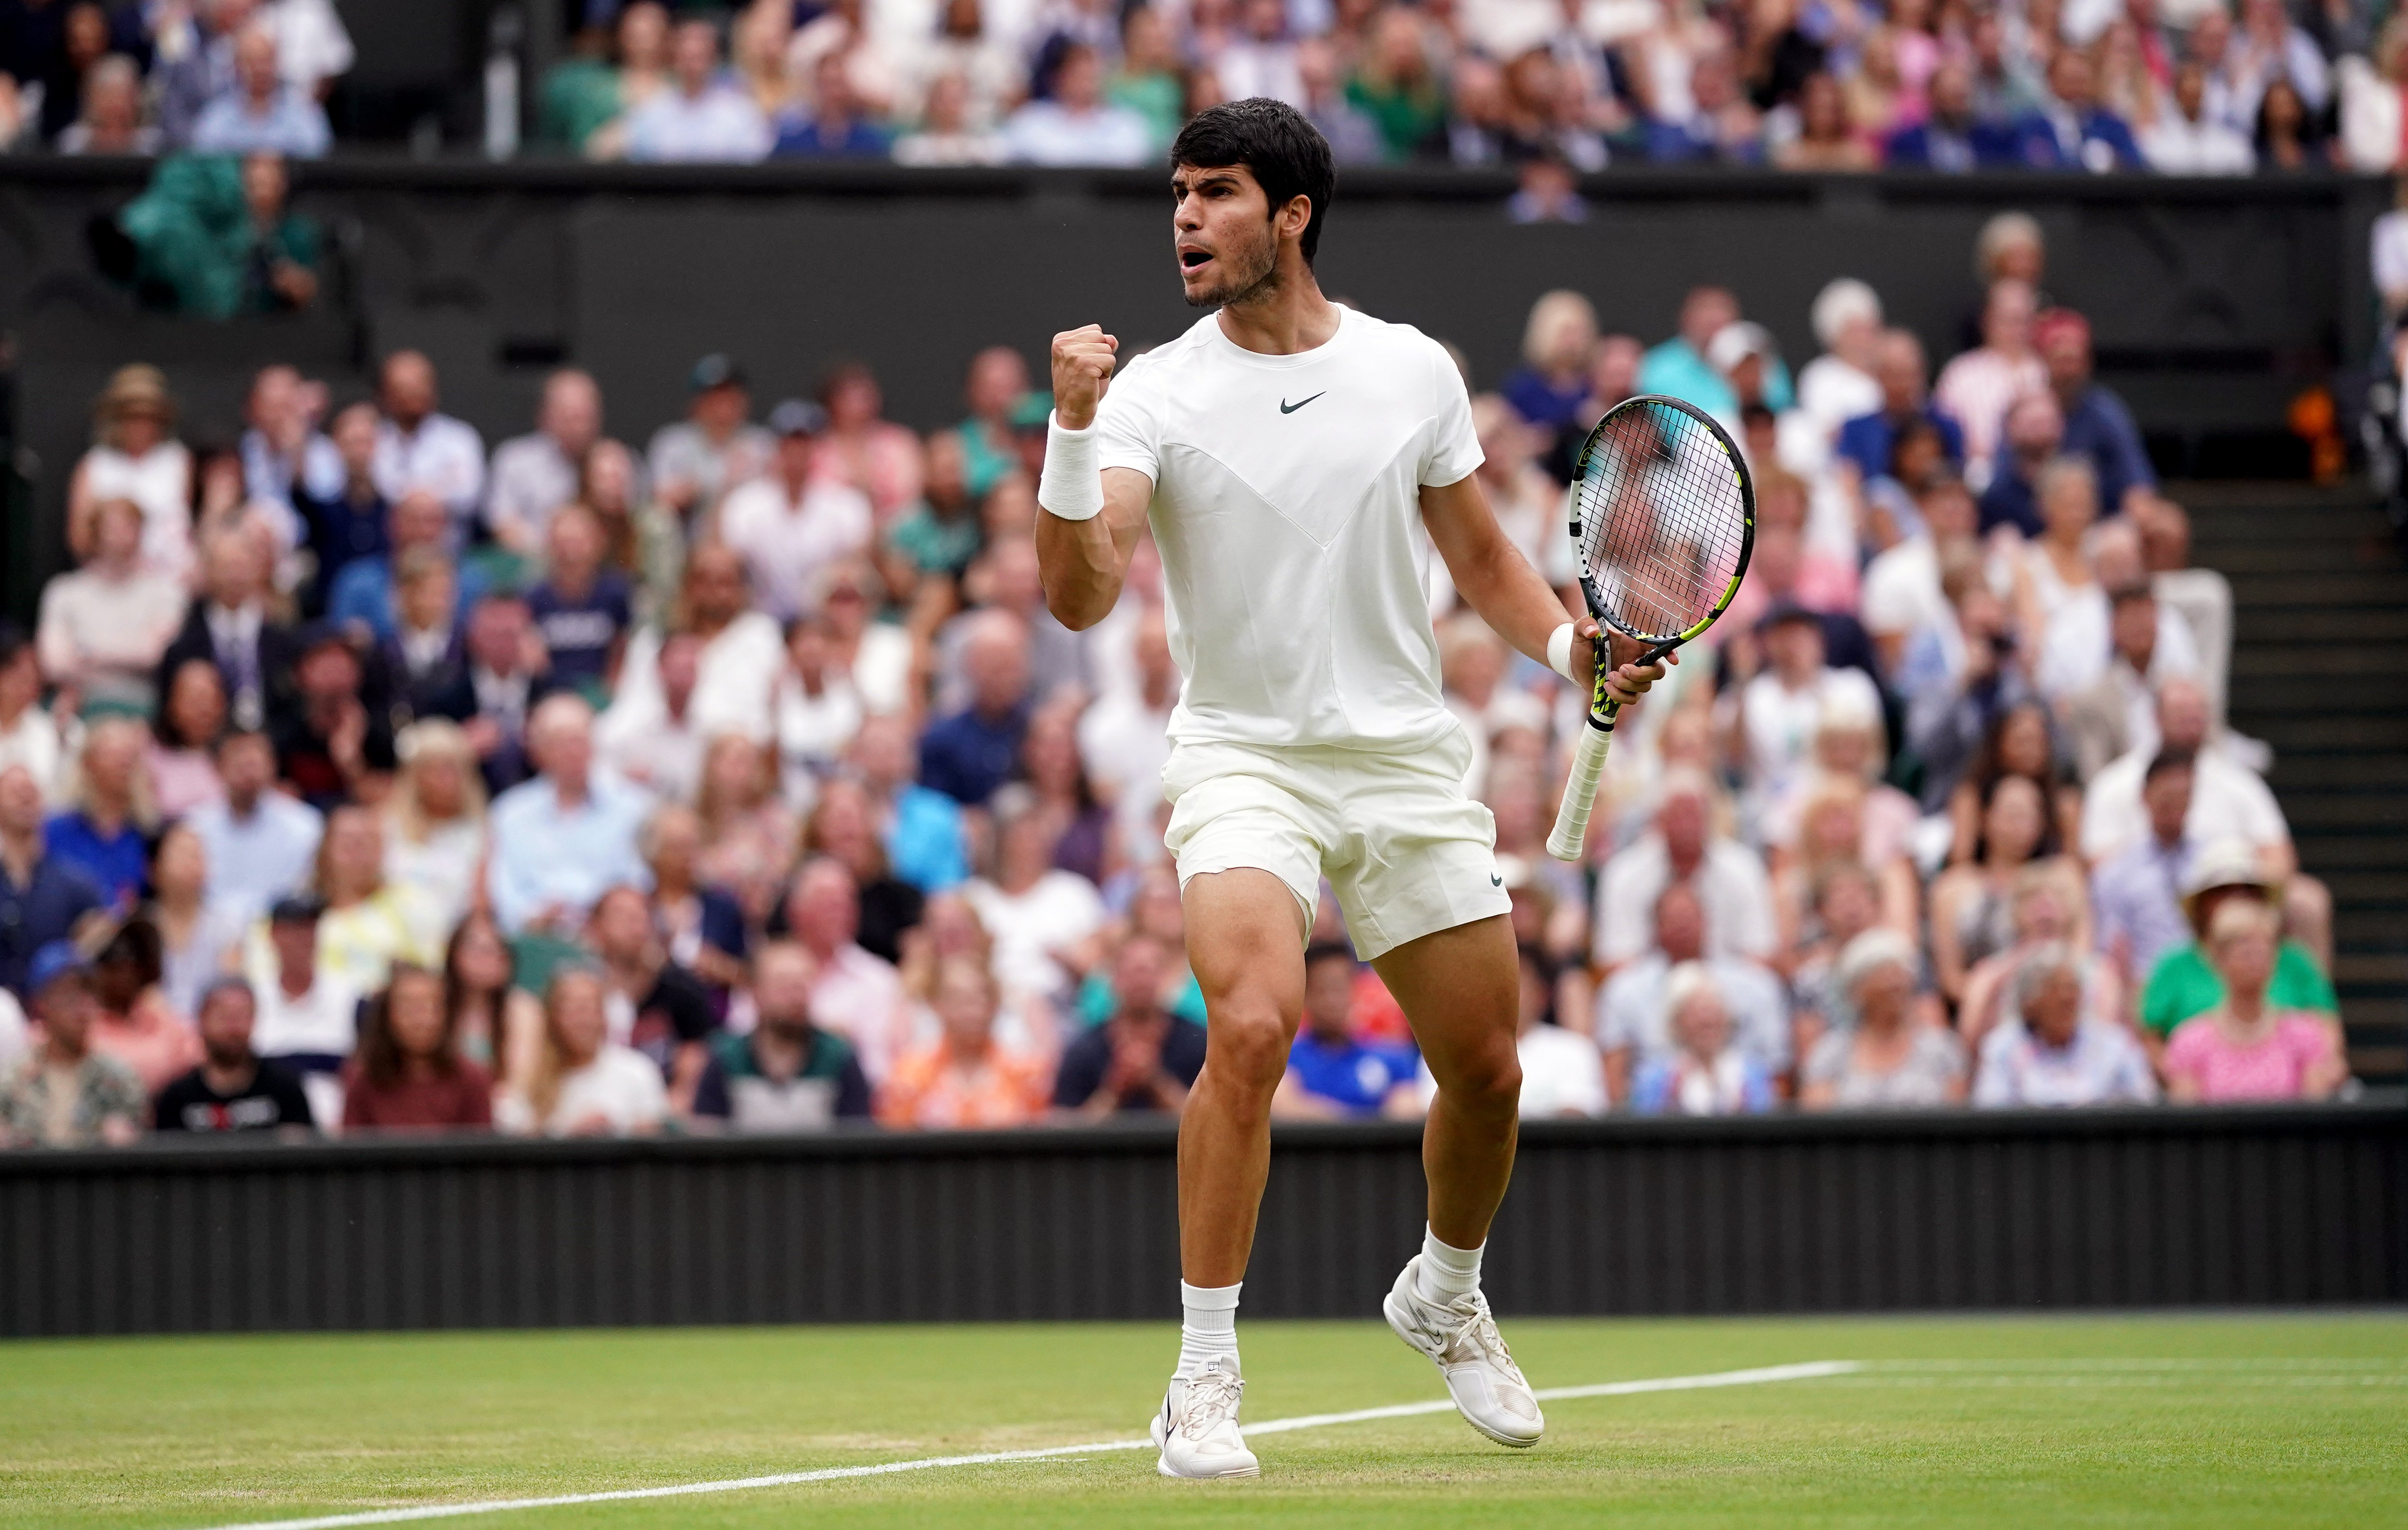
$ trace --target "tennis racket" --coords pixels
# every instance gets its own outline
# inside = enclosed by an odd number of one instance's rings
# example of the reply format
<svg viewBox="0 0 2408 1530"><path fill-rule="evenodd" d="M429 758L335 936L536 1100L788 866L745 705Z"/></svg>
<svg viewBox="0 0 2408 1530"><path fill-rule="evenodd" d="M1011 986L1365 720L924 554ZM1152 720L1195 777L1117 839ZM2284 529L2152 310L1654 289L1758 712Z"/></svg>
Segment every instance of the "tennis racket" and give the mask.
<svg viewBox="0 0 2408 1530"><path fill-rule="evenodd" d="M1704 412L1679 399L1653 395L1631 398L1612 408L1591 432L1579 454L1569 498L1570 531L1578 552L1579 582L1590 612L1605 627L1648 646L1641 664L1650 664L1702 633L1730 606L1753 554L1754 488L1742 455L1725 430ZM1560 860L1580 859L1587 824L1621 703L1611 697L1607 633L1600 632L1588 716L1547 849Z"/></svg>

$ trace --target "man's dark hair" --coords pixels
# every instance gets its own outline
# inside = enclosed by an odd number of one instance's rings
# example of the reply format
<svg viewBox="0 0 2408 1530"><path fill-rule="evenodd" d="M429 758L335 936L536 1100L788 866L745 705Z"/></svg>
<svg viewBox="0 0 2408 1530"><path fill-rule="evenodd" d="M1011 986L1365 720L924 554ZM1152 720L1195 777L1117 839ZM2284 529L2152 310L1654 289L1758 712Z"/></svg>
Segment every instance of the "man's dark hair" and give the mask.
<svg viewBox="0 0 2408 1530"><path fill-rule="evenodd" d="M2156 753L2145 768L2143 780L2145 784L2171 771L2194 767L2196 760L2196 750L2187 747L2176 746L2163 746Z"/></svg>
<svg viewBox="0 0 2408 1530"><path fill-rule="evenodd" d="M1331 149L1319 130L1290 105L1264 96L1212 106L1191 119L1176 137L1169 152L1172 165L1203 168L1244 166L1263 187L1274 214L1296 195L1305 195L1311 203L1311 216L1298 243L1308 267L1313 262L1322 226L1334 194L1335 173Z"/></svg>
<svg viewBox="0 0 2408 1530"><path fill-rule="evenodd" d="M1337 942L1315 942L1309 945L1304 954L1305 964L1308 969L1324 960L1344 960L1350 967L1359 965L1354 953L1349 945Z"/></svg>

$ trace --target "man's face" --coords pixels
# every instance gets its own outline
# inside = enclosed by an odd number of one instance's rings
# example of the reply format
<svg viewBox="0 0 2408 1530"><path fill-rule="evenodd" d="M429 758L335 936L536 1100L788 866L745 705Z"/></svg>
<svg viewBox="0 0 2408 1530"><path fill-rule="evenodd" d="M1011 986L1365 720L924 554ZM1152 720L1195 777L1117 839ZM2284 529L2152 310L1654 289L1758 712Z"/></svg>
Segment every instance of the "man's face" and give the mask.
<svg viewBox="0 0 2408 1530"><path fill-rule="evenodd" d="M211 598L216 603L230 610L244 606L258 594L261 582L258 558L250 542L241 536L222 533L210 543L207 579Z"/></svg>
<svg viewBox="0 0 2408 1530"><path fill-rule="evenodd" d="M1682 334L1695 349L1702 352L1715 334L1740 318L1739 305L1730 293L1721 288L1705 287L1693 290L1684 300L1679 325Z"/></svg>
<svg viewBox="0 0 2408 1530"><path fill-rule="evenodd" d="M2006 424L2006 433L2010 446L2017 455L2034 461L2040 461L2054 454L2062 438L2062 416L2053 400L2041 396L2032 396L2021 400L2011 410Z"/></svg>
<svg viewBox="0 0 2408 1530"><path fill-rule="evenodd" d="M42 824L43 805L41 791L30 772L22 766L12 765L0 772L0 831L13 838L21 838L36 832Z"/></svg>
<svg viewBox="0 0 2408 1530"><path fill-rule="evenodd" d="M2041 349L2052 386L2063 393L2077 390L2087 382L2091 369L2090 345L2086 336L2068 326L2052 330Z"/></svg>
<svg viewBox="0 0 2408 1530"><path fill-rule="evenodd" d="M835 868L824 865L813 867L798 880L788 905L789 921L796 937L823 953L847 945L853 940L858 925L858 904L850 878Z"/></svg>
<svg viewBox="0 0 2408 1530"><path fill-rule="evenodd" d="M1693 791L1675 792L1664 801L1658 815L1658 827L1673 858L1685 862L1692 861L1702 854L1706 840L1707 807L1704 800Z"/></svg>
<svg viewBox="0 0 2408 1530"><path fill-rule="evenodd" d="M624 962L638 960L645 950L652 933L651 919L642 895L623 888L605 896L596 905L591 917L589 935L597 954L607 960Z"/></svg>
<svg viewBox="0 0 2408 1530"><path fill-rule="evenodd" d="M563 374L547 384L542 411L541 427L571 457L580 457L599 436L602 413L599 393L592 380L580 374Z"/></svg>
<svg viewBox="0 0 2408 1530"><path fill-rule="evenodd" d="M2145 782L2143 792L2143 803L2155 835L2160 842L2172 843L2181 837L2192 800L2194 772L2190 766L2172 766L2158 772Z"/></svg>
<svg viewBox="0 0 2408 1530"><path fill-rule="evenodd" d="M1316 960L1308 968L1304 999L1304 1018L1314 1037L1330 1041L1340 1041L1348 1038L1354 974L1352 962L1329 956Z"/></svg>
<svg viewBox="0 0 2408 1530"><path fill-rule="evenodd" d="M807 433L798 432L781 437L777 454L780 471L789 484L801 484L809 478L815 452L815 440Z"/></svg>
<svg viewBox="0 0 2408 1530"><path fill-rule="evenodd" d="M1717 1058L1728 1044L1730 1026L1727 1011L1719 996L1710 990L1694 994L1686 1000L1673 1017L1673 1029L1684 1048L1697 1058Z"/></svg>
<svg viewBox="0 0 2408 1530"><path fill-rule="evenodd" d="M709 22L688 22L679 25L672 38L671 67L681 90L689 96L699 94L707 85L717 62L717 41L715 30Z"/></svg>
<svg viewBox="0 0 2408 1530"><path fill-rule="evenodd" d="M2204 743L2208 729L2209 714L2204 693L2196 686L2186 683L2170 683L2161 693L2157 709L2160 735L2166 744L2179 748L2197 749Z"/></svg>
<svg viewBox="0 0 2408 1530"><path fill-rule="evenodd" d="M254 100L266 100L277 89L277 48L274 36L263 28L244 32L236 42L234 61L238 83L243 92Z"/></svg>
<svg viewBox="0 0 2408 1530"><path fill-rule="evenodd" d="M274 778L274 758L272 747L264 735L247 734L229 741L220 753L220 772L230 797L244 805L253 801Z"/></svg>
<svg viewBox="0 0 2408 1530"><path fill-rule="evenodd" d="M1972 113L1971 82L1970 73L1963 65L1952 63L1942 66L1931 78L1930 97L1933 116L1946 124L1960 125L1970 121Z"/></svg>
<svg viewBox="0 0 2408 1530"><path fill-rule="evenodd" d="M436 382L433 367L423 355L405 352L389 358L383 372L380 395L386 413L404 427L413 426L434 410L436 399Z"/></svg>
<svg viewBox="0 0 2408 1530"><path fill-rule="evenodd" d="M1007 712L1020 703L1027 691L1029 665L1026 644L1014 634L999 631L982 632L965 658L976 701L980 709L992 714Z"/></svg>
<svg viewBox="0 0 2408 1530"><path fill-rule="evenodd" d="M1055 94L1060 103L1073 111L1091 111L1101 99L1102 65L1092 49L1074 48L1066 51L1056 74Z"/></svg>
<svg viewBox="0 0 2408 1530"><path fill-rule="evenodd" d="M560 781L582 783L590 772L593 755L591 724L582 716L563 713L550 716L536 742L540 767L546 775Z"/></svg>
<svg viewBox="0 0 2408 1530"><path fill-rule="evenodd" d="M288 918L271 921L269 928L269 938L281 974L305 976L314 974L318 928L315 920Z"/></svg>
<svg viewBox="0 0 2408 1530"><path fill-rule="evenodd" d="M1164 954L1155 943L1141 938L1125 941L1113 964L1113 990L1123 1014L1151 1014L1158 1007L1168 974Z"/></svg>
<svg viewBox="0 0 2408 1530"><path fill-rule="evenodd" d="M217 991L203 1005L196 1020L200 1038L211 1062L221 1067L236 1066L250 1060L256 1007L251 997L236 988Z"/></svg>
<svg viewBox="0 0 2408 1530"><path fill-rule="evenodd" d="M2061 966L2041 976L2025 1000L2022 1012L2028 1027L2043 1044L2060 1048L2072 1041L2078 1030L2081 1011L2081 982L2076 970L2070 966Z"/></svg>
<svg viewBox="0 0 2408 1530"><path fill-rule="evenodd" d="M308 653L297 667L295 681L304 697L312 700L328 700L356 696L362 678L358 661L345 643L329 642Z"/></svg>
<svg viewBox="0 0 2408 1530"><path fill-rule="evenodd" d="M401 585L396 599L404 624L419 632L446 631L451 628L456 605L456 581L449 569L437 569L423 572Z"/></svg>
<svg viewBox="0 0 2408 1530"><path fill-rule="evenodd" d="M2072 47L2060 47L2051 63L2048 78L2052 93L2066 106L2077 110L2087 109L2094 102L2093 78L2087 56Z"/></svg>
<svg viewBox="0 0 2408 1530"><path fill-rule="evenodd" d="M724 435L740 426L750 415L750 394L744 387L734 383L726 383L696 393L690 406L690 413L695 422L713 434Z"/></svg>
<svg viewBox="0 0 2408 1530"><path fill-rule="evenodd" d="M1811 621L1792 619L1777 623L1767 635L1767 652L1778 671L1785 677L1795 680L1811 677L1821 671L1824 660L1823 635L1819 625Z"/></svg>
<svg viewBox="0 0 2408 1530"><path fill-rule="evenodd" d="M78 975L59 977L32 998L31 1009L50 1038L67 1052L79 1054L84 1049L96 1003L87 978Z"/></svg>
<svg viewBox="0 0 2408 1530"><path fill-rule="evenodd" d="M1925 383L1923 359L1918 347L1903 338L1893 336L1883 342L1878 360L1878 378L1886 409L1895 415L1914 411L1921 406Z"/></svg>
<svg viewBox="0 0 2408 1530"><path fill-rule="evenodd" d="M810 958L799 950L790 946L773 946L763 952L756 965L752 993L760 1021L765 1027L786 1033L798 1032L810 1024L810 999L813 970Z"/></svg>
<svg viewBox="0 0 2408 1530"><path fill-rule="evenodd" d="M40 675L35 649L29 644L5 663L0 663L0 719L12 720L26 707L38 700L40 691Z"/></svg>
<svg viewBox="0 0 2408 1530"><path fill-rule="evenodd" d="M1242 166L1203 167L1181 166L1173 173L1175 253L1180 264L1183 296L1190 307L1217 308L1245 299L1268 283L1275 274L1278 244L1267 194L1249 168Z"/></svg>
<svg viewBox="0 0 2408 1530"><path fill-rule="evenodd" d="M735 554L723 547L700 549L689 562L685 589L689 605L694 614L713 624L724 624L742 613L748 605L740 559Z"/></svg>
<svg viewBox="0 0 2408 1530"><path fill-rule="evenodd" d="M1659 899L1656 917L1656 945L1674 962L1697 960L1702 952L1703 925L1702 907L1696 896L1685 888L1670 889Z"/></svg>
<svg viewBox="0 0 2408 1530"><path fill-rule="evenodd" d="M2115 653L2144 675L2153 657L2157 627L2157 609L2154 599L2145 594L2128 594L2114 600L2111 622L2111 638Z"/></svg>

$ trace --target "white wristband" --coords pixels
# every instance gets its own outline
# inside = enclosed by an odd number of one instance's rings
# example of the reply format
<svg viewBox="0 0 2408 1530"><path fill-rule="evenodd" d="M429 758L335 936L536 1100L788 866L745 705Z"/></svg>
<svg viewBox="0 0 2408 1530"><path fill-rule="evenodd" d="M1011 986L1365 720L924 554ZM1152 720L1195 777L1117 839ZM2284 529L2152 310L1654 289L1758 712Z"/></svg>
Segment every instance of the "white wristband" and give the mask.
<svg viewBox="0 0 2408 1530"><path fill-rule="evenodd" d="M1567 621L1553 631L1548 642L1547 659L1550 668L1576 685L1591 684L1593 677L1584 677L1572 671L1571 657L1576 624Z"/></svg>
<svg viewBox="0 0 2408 1530"><path fill-rule="evenodd" d="M1105 502L1096 458L1096 425L1075 431L1064 427L1057 414L1050 415L1046 453L1038 491L1039 505L1050 513L1064 520L1082 521L1091 519L1102 512Z"/></svg>

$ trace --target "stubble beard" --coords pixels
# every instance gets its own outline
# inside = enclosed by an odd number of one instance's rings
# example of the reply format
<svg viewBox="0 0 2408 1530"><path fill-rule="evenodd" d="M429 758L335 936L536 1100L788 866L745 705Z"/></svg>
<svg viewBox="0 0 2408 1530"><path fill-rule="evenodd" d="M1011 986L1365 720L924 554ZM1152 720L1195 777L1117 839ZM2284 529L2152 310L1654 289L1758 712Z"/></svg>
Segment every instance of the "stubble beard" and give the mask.
<svg viewBox="0 0 2408 1530"><path fill-rule="evenodd" d="M1264 298L1278 289L1277 242L1265 228L1263 239L1242 253L1251 257L1240 273L1215 287L1197 293L1182 294L1191 308L1215 310L1240 306Z"/></svg>

